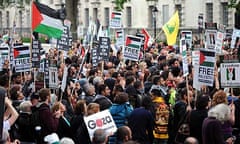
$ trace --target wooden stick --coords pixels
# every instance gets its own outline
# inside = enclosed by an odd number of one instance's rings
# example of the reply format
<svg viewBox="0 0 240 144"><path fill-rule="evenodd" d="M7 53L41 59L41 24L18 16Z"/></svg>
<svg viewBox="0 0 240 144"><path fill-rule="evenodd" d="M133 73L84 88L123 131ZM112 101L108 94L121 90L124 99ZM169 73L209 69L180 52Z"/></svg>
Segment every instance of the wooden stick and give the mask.
<svg viewBox="0 0 240 144"><path fill-rule="evenodd" d="M188 106L190 106L190 102L189 89L188 81L188 77L186 77L186 81L187 95L187 100Z"/></svg>

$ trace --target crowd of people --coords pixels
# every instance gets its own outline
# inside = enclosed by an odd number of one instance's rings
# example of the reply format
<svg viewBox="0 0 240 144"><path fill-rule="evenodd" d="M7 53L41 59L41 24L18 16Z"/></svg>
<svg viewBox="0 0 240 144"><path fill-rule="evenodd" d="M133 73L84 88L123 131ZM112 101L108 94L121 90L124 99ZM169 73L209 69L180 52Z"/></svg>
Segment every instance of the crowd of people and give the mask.
<svg viewBox="0 0 240 144"><path fill-rule="evenodd" d="M174 144L182 143L189 144L222 144L226 143L231 144L238 140L240 125L240 88L234 88L229 91L222 88L219 82L219 62L216 63L214 75L214 87L202 86L200 91L192 87L194 66L191 62L191 53L188 53L188 65L189 73L187 77L183 77L182 62L182 56L178 52L176 48L169 46L162 42L154 44L142 53L141 59L137 62L124 59L121 49L116 53L110 50L109 61L99 62L98 67L93 67L91 61L91 55L90 51L85 55L82 54L83 46L80 41L75 41L65 58L61 52L54 48L50 49L46 57L57 62L59 86L63 80L65 66L68 70L65 90L63 92L58 86L56 89L42 88L38 91L33 90L34 80L34 72L22 73L11 72L9 66L5 66L1 72L0 79L1 91L5 92L5 107L3 129L3 135L0 143L53 143L98 144ZM104 110L109 110L117 127L117 131L110 135L103 129L96 129L91 140L84 118ZM179 134L179 128L183 120L187 113L189 113L189 134L180 140L176 138ZM38 118L33 122L33 114L38 112ZM196 42L192 44L199 47L200 43Z"/></svg>

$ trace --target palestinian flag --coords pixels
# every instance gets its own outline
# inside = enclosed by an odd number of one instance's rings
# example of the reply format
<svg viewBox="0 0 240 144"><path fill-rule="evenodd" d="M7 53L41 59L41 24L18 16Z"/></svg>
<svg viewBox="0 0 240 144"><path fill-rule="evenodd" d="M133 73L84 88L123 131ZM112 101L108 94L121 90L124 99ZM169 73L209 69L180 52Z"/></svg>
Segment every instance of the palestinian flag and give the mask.
<svg viewBox="0 0 240 144"><path fill-rule="evenodd" d="M115 19L120 20L122 15L120 12L112 12L111 17L111 19Z"/></svg>
<svg viewBox="0 0 240 144"><path fill-rule="evenodd" d="M63 32L64 28L62 21L60 20L58 11L55 10L45 5L41 4L37 2L33 2L32 5L32 29L35 33L36 32L48 35L50 37L51 37L59 39L61 36Z"/></svg>
<svg viewBox="0 0 240 144"><path fill-rule="evenodd" d="M29 58L30 58L30 51L28 46L17 46L19 47L14 47L13 49L13 53L14 59Z"/></svg>
<svg viewBox="0 0 240 144"><path fill-rule="evenodd" d="M118 30L120 31L116 31L116 39L120 39L118 38L122 39L123 37L123 30Z"/></svg>
<svg viewBox="0 0 240 144"><path fill-rule="evenodd" d="M150 38L150 36L146 29L142 29L142 32L140 33L144 34L145 39L144 44L144 49L145 51L148 47L148 43Z"/></svg>
<svg viewBox="0 0 240 144"><path fill-rule="evenodd" d="M215 52L210 51L206 51L200 50L200 54L199 61L200 66L213 67L214 67L215 61L216 61L215 56Z"/></svg>
<svg viewBox="0 0 240 144"><path fill-rule="evenodd" d="M230 67L226 69L227 80L236 80L236 76L235 69L234 67Z"/></svg>
<svg viewBox="0 0 240 144"><path fill-rule="evenodd" d="M142 39L137 37L128 35L126 39L126 46L128 47L140 49L141 48L142 40Z"/></svg>

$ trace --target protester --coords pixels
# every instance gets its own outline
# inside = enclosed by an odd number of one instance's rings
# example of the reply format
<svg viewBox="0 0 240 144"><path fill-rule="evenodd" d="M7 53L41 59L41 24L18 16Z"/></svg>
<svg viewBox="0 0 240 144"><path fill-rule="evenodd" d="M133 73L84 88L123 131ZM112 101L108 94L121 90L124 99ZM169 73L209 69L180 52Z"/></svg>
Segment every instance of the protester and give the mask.
<svg viewBox="0 0 240 144"><path fill-rule="evenodd" d="M85 100L79 100L76 105L74 112L74 115L71 121L71 130L73 135L72 137L73 141L77 144L84 143L91 143L91 142L87 128L84 121L84 116L88 115L87 114L87 108Z"/></svg>
<svg viewBox="0 0 240 144"><path fill-rule="evenodd" d="M100 106L100 111L110 108L112 104L111 100L107 97L110 96L111 89L110 91L109 87L104 84L100 84L102 85L99 85L98 89L98 93L94 99L93 100L94 103L98 103Z"/></svg>
<svg viewBox="0 0 240 144"><path fill-rule="evenodd" d="M107 134L105 131L106 130L100 129L96 129L94 132L92 140L92 144L107 144L108 135Z"/></svg>
<svg viewBox="0 0 240 144"><path fill-rule="evenodd" d="M154 118L151 112L150 111L152 108L152 101L150 97L144 97L142 104L142 107L134 109L131 114L128 121L128 125L130 128L132 132L132 139L140 143L141 144L151 144L153 143L154 135L153 137L154 122Z"/></svg>
<svg viewBox="0 0 240 144"><path fill-rule="evenodd" d="M121 93L120 93L114 98L114 102L112 106L109 109L110 112L117 127L117 128L123 126L127 125L128 121L128 119L130 115L133 110L133 108L130 104L128 100L128 94L124 92ZM110 144L114 144L116 140L116 135L109 137L109 142Z"/></svg>
<svg viewBox="0 0 240 144"><path fill-rule="evenodd" d="M229 139L224 140L224 134L222 130L222 123L229 120L230 114L230 110L228 106L228 105L221 103L223 104L219 104L211 108L208 113L208 117L203 121L202 130L202 136L203 144L207 144L211 143L212 144L214 143L219 144L228 143L232 143L233 139L232 137L227 138Z"/></svg>
<svg viewBox="0 0 240 144"><path fill-rule="evenodd" d="M37 111L39 111L39 117L41 124L41 131L40 140L43 140L44 137L52 133L57 131L59 120L59 119L63 114L60 109L56 111L51 112L49 105L51 102L50 94L50 90L46 88L42 88L39 92L40 101L36 106L32 107L32 112Z"/></svg>
<svg viewBox="0 0 240 144"><path fill-rule="evenodd" d="M200 142L198 143L202 144L202 125L204 120L207 116L208 110L211 106L211 100L209 95L199 95L196 102L196 109L192 110L190 116L190 124L189 122L190 130L190 136L195 138Z"/></svg>
<svg viewBox="0 0 240 144"><path fill-rule="evenodd" d="M127 142L131 140L132 138L132 134L131 129L127 126L121 126L120 128L119 126L116 132L116 136L117 140L116 138L116 144L122 144Z"/></svg>

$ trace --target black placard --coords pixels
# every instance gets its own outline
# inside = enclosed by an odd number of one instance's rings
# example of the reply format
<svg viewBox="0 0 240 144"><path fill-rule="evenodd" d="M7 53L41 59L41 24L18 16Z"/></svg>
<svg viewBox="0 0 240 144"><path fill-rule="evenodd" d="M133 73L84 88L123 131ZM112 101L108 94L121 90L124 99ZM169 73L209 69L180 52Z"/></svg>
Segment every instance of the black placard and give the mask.
<svg viewBox="0 0 240 144"><path fill-rule="evenodd" d="M100 37L99 40L99 60L101 60L108 61L109 59L110 42L110 38L108 37Z"/></svg>
<svg viewBox="0 0 240 144"><path fill-rule="evenodd" d="M61 39L57 40L57 48L60 50L68 51L69 49L69 28L66 26L64 26L64 31L61 37Z"/></svg>
<svg viewBox="0 0 240 144"><path fill-rule="evenodd" d="M44 65L45 63L44 68L44 78L45 84L48 89L49 85L49 61L50 60L46 59Z"/></svg>
<svg viewBox="0 0 240 144"><path fill-rule="evenodd" d="M98 41L94 41L92 46L91 53L92 59L92 63L93 67L96 67L98 65L99 59L99 51L98 53L99 47L99 42Z"/></svg>
<svg viewBox="0 0 240 144"><path fill-rule="evenodd" d="M33 40L32 43L32 67L35 68L40 68L40 50L41 44L40 46L40 41L36 40Z"/></svg>

